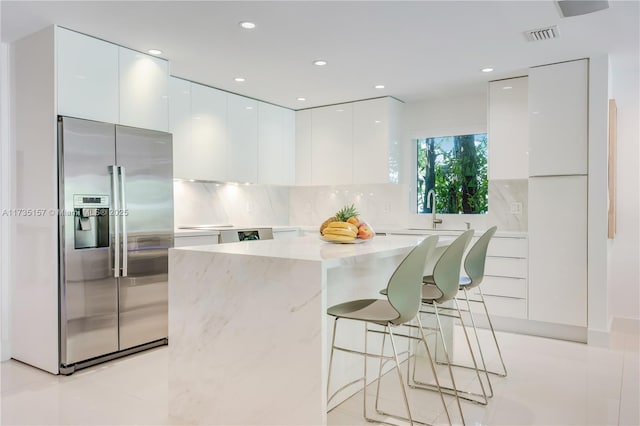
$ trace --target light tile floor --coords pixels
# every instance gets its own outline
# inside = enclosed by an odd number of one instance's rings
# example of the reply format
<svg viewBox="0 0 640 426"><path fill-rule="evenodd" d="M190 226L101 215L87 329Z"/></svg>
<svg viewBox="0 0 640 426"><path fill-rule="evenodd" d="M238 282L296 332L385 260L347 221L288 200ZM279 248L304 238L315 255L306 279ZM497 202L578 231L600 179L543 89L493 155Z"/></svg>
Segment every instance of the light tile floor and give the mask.
<svg viewBox="0 0 640 426"><path fill-rule="evenodd" d="M467 425L640 425L640 341L637 334L613 334L610 349L563 341L505 333L497 333L510 375L505 378L492 377L494 395L486 407L464 402L462 406ZM62 425L157 425L180 424L168 417L167 400L167 348L159 348L77 372L70 377L54 376L12 360L2 363L0 371L1 424ZM436 393L412 390L409 396L418 418L438 424L448 423ZM332 425L369 425L362 417L362 391L328 413L328 422ZM404 407L400 401L397 375L393 371L382 379L384 392L379 402L384 409L404 415ZM460 385L479 387L477 381L470 373L456 369L456 377ZM453 398L446 398L453 422L461 423ZM489 351L486 358L490 368L498 366L496 354ZM375 401L373 389L366 395L371 409ZM445 378L443 367L439 367L439 376ZM456 348L462 348L462 342L456 341ZM489 336L484 332L480 337L484 339Z"/></svg>

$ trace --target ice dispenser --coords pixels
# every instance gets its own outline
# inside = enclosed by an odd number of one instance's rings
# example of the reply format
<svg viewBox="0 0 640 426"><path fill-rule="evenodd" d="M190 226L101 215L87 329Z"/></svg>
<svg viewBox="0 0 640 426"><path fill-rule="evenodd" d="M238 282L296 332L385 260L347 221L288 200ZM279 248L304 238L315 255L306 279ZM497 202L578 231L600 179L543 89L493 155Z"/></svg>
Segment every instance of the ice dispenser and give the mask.
<svg viewBox="0 0 640 426"><path fill-rule="evenodd" d="M105 195L74 195L74 225L75 249L109 247L109 197Z"/></svg>

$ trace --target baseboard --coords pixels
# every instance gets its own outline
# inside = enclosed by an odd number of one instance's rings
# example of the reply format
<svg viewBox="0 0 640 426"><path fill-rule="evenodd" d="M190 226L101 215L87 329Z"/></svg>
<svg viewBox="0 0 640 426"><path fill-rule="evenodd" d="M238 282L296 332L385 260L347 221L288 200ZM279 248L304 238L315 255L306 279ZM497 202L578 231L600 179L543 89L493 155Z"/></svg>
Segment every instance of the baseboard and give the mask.
<svg viewBox="0 0 640 426"><path fill-rule="evenodd" d="M514 333L572 341L580 343L588 343L588 331L586 327L582 327L548 323L523 319L495 316L491 316L491 320L495 330L510 332ZM488 324L485 315L474 315L477 325L483 328L487 328Z"/></svg>
<svg viewBox="0 0 640 426"><path fill-rule="evenodd" d="M595 346L599 347L608 348L610 345L610 332L606 330L602 330L588 329L587 343L591 346Z"/></svg>
<svg viewBox="0 0 640 426"><path fill-rule="evenodd" d="M10 359L11 355L10 340L6 339L2 339L0 345L0 361L6 361Z"/></svg>

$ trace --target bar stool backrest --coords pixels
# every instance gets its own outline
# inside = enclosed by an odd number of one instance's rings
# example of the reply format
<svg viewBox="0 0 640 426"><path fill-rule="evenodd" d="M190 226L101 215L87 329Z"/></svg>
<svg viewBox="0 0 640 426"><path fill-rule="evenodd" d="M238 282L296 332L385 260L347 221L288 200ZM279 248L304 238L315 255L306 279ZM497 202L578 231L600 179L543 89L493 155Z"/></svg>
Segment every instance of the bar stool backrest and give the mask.
<svg viewBox="0 0 640 426"><path fill-rule="evenodd" d="M468 252L464 262L464 268L467 275L470 278L471 282L466 288L473 288L478 286L483 280L487 251L489 243L491 239L497 230L497 226L493 226L486 231L475 243Z"/></svg>
<svg viewBox="0 0 640 426"><path fill-rule="evenodd" d="M419 244L407 255L396 269L389 280L387 287L387 296L390 303L398 313L399 317L390 322L395 325L403 324L413 319L416 315L420 307L421 301L421 295L422 279L424 267L428 253L434 248L438 240L438 235L433 235L426 238Z"/></svg>
<svg viewBox="0 0 640 426"><path fill-rule="evenodd" d="M474 233L474 230L467 230L458 237L446 248L444 252L438 260L433 270L433 276L435 284L443 294L436 302L441 303L445 302L455 297L459 288L459 281L462 258L464 252Z"/></svg>

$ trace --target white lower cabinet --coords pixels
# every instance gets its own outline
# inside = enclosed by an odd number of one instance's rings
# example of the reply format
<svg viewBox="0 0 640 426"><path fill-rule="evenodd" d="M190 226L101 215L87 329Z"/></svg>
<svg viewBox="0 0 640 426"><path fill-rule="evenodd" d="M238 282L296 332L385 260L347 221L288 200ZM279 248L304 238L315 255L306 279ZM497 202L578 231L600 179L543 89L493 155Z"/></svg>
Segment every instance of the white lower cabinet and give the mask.
<svg viewBox="0 0 640 426"><path fill-rule="evenodd" d="M489 244L486 258L484 279L480 285L490 315L504 317L527 319L528 312L527 308L528 246L526 238L500 237L494 237ZM482 307L478 304L472 304L479 306L472 307L475 313L478 308L484 314Z"/></svg>
<svg viewBox="0 0 640 426"><path fill-rule="evenodd" d="M207 245L218 244L219 235L199 235L195 236L183 235L175 236L174 241L174 247L183 247L203 245Z"/></svg>
<svg viewBox="0 0 640 426"><path fill-rule="evenodd" d="M529 319L544 322L583 327L587 327L587 176L563 176L561 177L538 177L529 179Z"/></svg>

